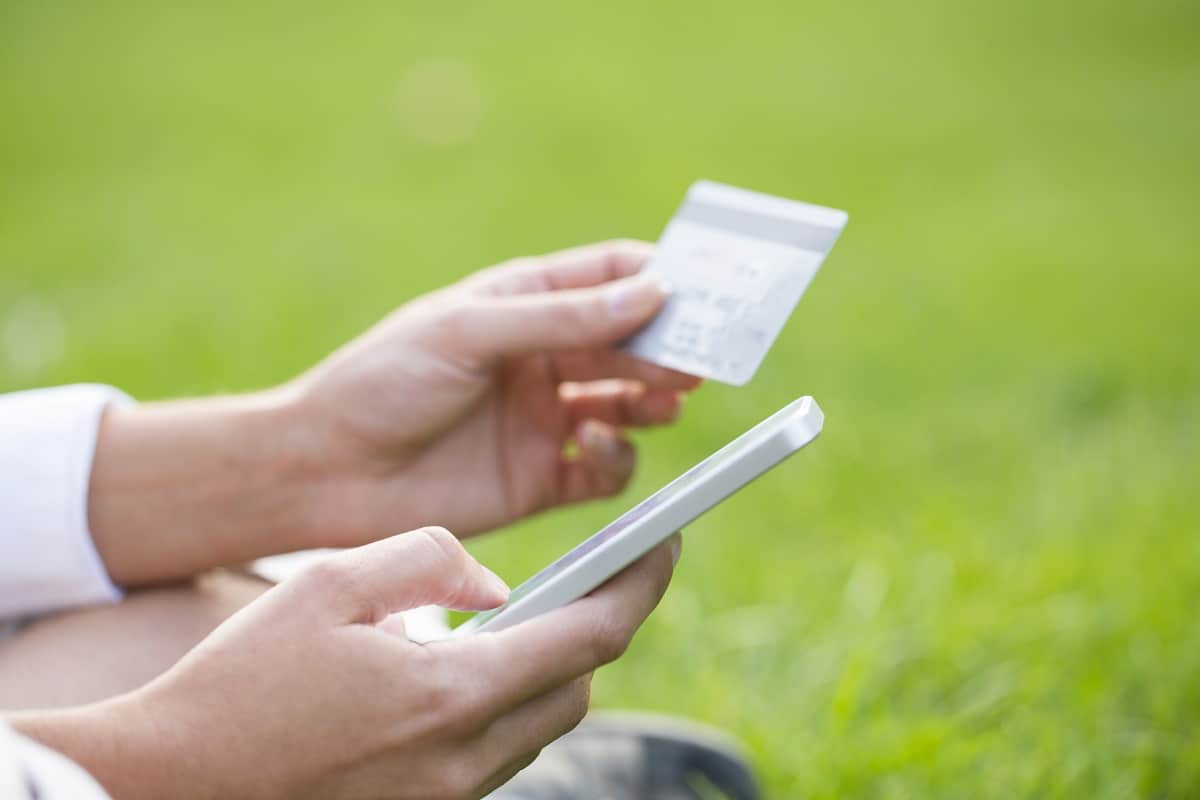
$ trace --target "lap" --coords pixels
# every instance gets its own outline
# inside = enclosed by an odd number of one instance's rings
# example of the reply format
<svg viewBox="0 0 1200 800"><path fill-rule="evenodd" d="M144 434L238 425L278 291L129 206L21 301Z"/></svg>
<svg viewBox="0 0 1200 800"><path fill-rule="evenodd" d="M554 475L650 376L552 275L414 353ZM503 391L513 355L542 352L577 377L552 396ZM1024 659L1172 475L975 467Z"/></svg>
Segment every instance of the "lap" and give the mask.
<svg viewBox="0 0 1200 800"><path fill-rule="evenodd" d="M137 591L117 605L66 611L36 621L11 638L0 642L0 709L53 708L93 702L138 688L168 669L224 620L271 586L260 579L220 569L184 584Z"/></svg>

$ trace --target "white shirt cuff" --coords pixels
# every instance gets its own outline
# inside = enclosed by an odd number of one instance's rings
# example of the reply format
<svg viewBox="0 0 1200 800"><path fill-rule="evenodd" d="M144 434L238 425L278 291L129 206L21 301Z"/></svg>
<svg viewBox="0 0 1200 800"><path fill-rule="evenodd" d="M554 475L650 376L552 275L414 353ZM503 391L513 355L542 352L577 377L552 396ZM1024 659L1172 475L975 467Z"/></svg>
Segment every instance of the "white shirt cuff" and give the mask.
<svg viewBox="0 0 1200 800"><path fill-rule="evenodd" d="M108 795L91 776L70 759L31 739L27 739L0 721L0 798L39 800L108 800Z"/></svg>
<svg viewBox="0 0 1200 800"><path fill-rule="evenodd" d="M61 754L18 734L0 721L0 797L33 800L108 800L109 796L82 768Z"/></svg>
<svg viewBox="0 0 1200 800"><path fill-rule="evenodd" d="M72 606L116 601L122 592L112 583L95 548L88 525L87 496L101 413L110 404L131 404L133 399L113 388L99 385L78 385L0 395L0 619Z"/></svg>

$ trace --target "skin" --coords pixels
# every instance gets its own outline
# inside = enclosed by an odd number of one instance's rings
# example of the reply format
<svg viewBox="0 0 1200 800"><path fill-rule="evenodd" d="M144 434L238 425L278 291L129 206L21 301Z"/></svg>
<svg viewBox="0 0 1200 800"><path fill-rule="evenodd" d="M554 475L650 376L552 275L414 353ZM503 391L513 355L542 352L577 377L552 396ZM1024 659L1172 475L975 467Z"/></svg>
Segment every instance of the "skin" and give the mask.
<svg viewBox="0 0 1200 800"><path fill-rule="evenodd" d="M638 271L650 251L644 244L618 242L505 264L409 304L295 381L256 395L108 410L102 423L89 492L89 521L98 551L113 579L128 587L148 586L273 553L314 546L352 547L250 601L163 675L132 691L93 704L10 715L13 726L76 759L116 797L480 797L506 780L584 716L591 671L619 656L666 588L678 551L678 537L579 602L506 631L418 646L379 622L392 612L430 603L466 609L494 608L508 596L503 583L471 558L437 520L467 537L543 509L613 494L631 477L635 455L621 428L670 422L698 380L631 359L612 348L657 312L665 291Z"/></svg>
<svg viewBox="0 0 1200 800"><path fill-rule="evenodd" d="M17 635L0 641L0 709L17 710L63 708L101 701L138 689L166 671L225 620L274 585L262 579L227 570L214 570L189 581L133 591L121 603L80 608L49 615L32 622Z"/></svg>
<svg viewBox="0 0 1200 800"><path fill-rule="evenodd" d="M400 630L376 624L393 611L431 603L463 609L490 608L503 600L507 589L442 528L426 528L344 552L279 585L229 619L171 670L142 689L96 705L11 716L13 726L76 759L117 798L195 797L478 798L505 782L535 758L543 746L576 726L586 712L591 671L619 657L667 587L678 550L677 536L585 599L509 630L424 645L409 643Z"/></svg>
<svg viewBox="0 0 1200 800"><path fill-rule="evenodd" d="M409 304L299 378L281 387L254 395L111 409L103 421L90 487L89 520L96 546L115 582L140 585L194 575L211 567L313 546L354 546L426 524L440 524L465 537L493 529L543 509L611 495L626 486L635 464L634 452L620 429L667 423L678 416L683 394L699 386L699 379L642 362L612 347L653 317L665 298L662 286L638 272L651 248L635 242L615 242L502 265ZM563 455L568 441L577 445L577 456Z"/></svg>

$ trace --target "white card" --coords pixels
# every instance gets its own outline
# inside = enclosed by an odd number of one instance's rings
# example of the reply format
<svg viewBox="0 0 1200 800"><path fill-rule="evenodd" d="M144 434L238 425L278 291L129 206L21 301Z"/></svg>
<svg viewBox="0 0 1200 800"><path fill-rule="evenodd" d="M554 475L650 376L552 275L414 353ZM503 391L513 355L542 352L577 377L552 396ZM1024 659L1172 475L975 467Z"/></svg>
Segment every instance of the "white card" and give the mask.
<svg viewBox="0 0 1200 800"><path fill-rule="evenodd" d="M659 241L656 253L643 270L663 277L674 289L662 311L651 322L622 345L625 350L645 360L681 371L735 385L744 385L753 376L849 218L844 211L817 206L701 180L691 187Z"/></svg>

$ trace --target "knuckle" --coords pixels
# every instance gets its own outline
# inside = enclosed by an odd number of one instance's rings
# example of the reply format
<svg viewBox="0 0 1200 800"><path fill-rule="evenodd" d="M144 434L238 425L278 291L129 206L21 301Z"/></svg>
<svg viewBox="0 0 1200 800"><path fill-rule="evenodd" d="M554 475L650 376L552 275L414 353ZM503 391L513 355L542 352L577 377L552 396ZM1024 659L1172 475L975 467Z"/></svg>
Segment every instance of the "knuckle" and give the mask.
<svg viewBox="0 0 1200 800"><path fill-rule="evenodd" d="M446 528L438 526L427 526L416 531L427 540L427 546L430 550L433 558L452 564L461 562L465 553L458 539Z"/></svg>
<svg viewBox="0 0 1200 800"><path fill-rule="evenodd" d="M538 256L520 256L504 262L496 268L499 271L520 275L535 275L542 268L544 259Z"/></svg>
<svg viewBox="0 0 1200 800"><path fill-rule="evenodd" d="M569 712L567 719L569 726L566 731L574 729L585 717L590 706L591 672L572 683L569 695Z"/></svg>
<svg viewBox="0 0 1200 800"><path fill-rule="evenodd" d="M671 546L667 544L658 548L655 557L653 572L655 595L658 599L665 593L672 579L675 565L671 550Z"/></svg>
<svg viewBox="0 0 1200 800"><path fill-rule="evenodd" d="M475 316L475 302L468 296L445 297L437 308L430 325L431 331L438 340L453 348L459 347L470 340L473 320Z"/></svg>
<svg viewBox="0 0 1200 800"><path fill-rule="evenodd" d="M636 572L638 578L630 581L631 588L650 603L646 613L653 609L666 590L673 576L674 566L669 541L658 546L631 567L631 572Z"/></svg>
<svg viewBox="0 0 1200 800"><path fill-rule="evenodd" d="M622 656L626 651L630 641L630 636L625 625L610 615L605 615L598 618L594 623L590 639L593 658L597 664L605 664L613 662Z"/></svg>
<svg viewBox="0 0 1200 800"><path fill-rule="evenodd" d="M420 694L422 707L437 721L444 722L453 719L454 715L450 713L457 703L461 702L459 689L450 678L443 664L430 664L431 669L427 670L420 684Z"/></svg>
<svg viewBox="0 0 1200 800"><path fill-rule="evenodd" d="M553 337L558 349L594 345L597 336L605 335L614 322L614 316L621 306L621 292L606 285L569 288L541 295L528 300L527 308L536 319L537 327Z"/></svg>
<svg viewBox="0 0 1200 800"><path fill-rule="evenodd" d="M604 243L604 251L607 255L610 274L621 274L625 262L641 262L649 253L653 246L646 242L631 238L624 237L610 240Z"/></svg>
<svg viewBox="0 0 1200 800"><path fill-rule="evenodd" d="M353 573L353 567L337 556L322 559L306 567L302 574L303 582L322 594L337 597L354 594L356 583Z"/></svg>
<svg viewBox="0 0 1200 800"><path fill-rule="evenodd" d="M492 716L487 706L484 692L478 690L470 683L461 685L453 695L446 698L443 707L446 728L454 735L464 737L475 737L482 733L492 722Z"/></svg>
<svg viewBox="0 0 1200 800"><path fill-rule="evenodd" d="M483 269L466 279L463 284L483 297L497 297L546 288L539 279L542 258L535 256L519 256Z"/></svg>
<svg viewBox="0 0 1200 800"><path fill-rule="evenodd" d="M465 551L457 539L446 528L436 527L425 527L415 532L419 546L423 551L424 558L429 560L428 566L431 572L439 573L446 572L460 572L465 563L467 556Z"/></svg>
<svg viewBox="0 0 1200 800"><path fill-rule="evenodd" d="M448 333L461 335L466 330L469 323L474 314L474 302L464 297L448 298L441 310L439 322Z"/></svg>
<svg viewBox="0 0 1200 800"><path fill-rule="evenodd" d="M424 711L430 716L436 729L447 735L458 738L473 737L492 722L488 691L477 675L460 676L461 670L449 663L435 664L436 674L425 678L422 685Z"/></svg>
<svg viewBox="0 0 1200 800"><path fill-rule="evenodd" d="M430 575L441 576L438 596L430 600L444 605L453 603L455 597L460 594L471 573L468 554L456 537L445 528L433 526L420 529L415 533L421 537L423 549L429 562L428 567Z"/></svg>
<svg viewBox="0 0 1200 800"><path fill-rule="evenodd" d="M553 322L562 328L565 333L572 334L579 339L585 338L588 328L595 325L596 321L604 319L607 313L603 305L606 301L598 293L586 290L576 290L584 295L573 295L570 302L566 301L554 304Z"/></svg>

